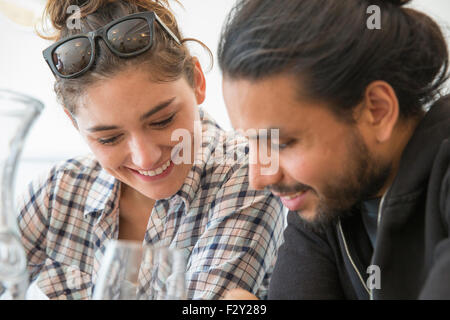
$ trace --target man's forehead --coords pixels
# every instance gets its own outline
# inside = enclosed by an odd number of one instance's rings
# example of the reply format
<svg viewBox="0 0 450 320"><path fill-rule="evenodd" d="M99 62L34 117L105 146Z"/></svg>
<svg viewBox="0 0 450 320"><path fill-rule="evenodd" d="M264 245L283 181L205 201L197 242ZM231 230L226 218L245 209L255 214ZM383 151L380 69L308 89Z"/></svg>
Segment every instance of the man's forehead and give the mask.
<svg viewBox="0 0 450 320"><path fill-rule="evenodd" d="M284 118L288 119L300 112L308 112L303 107L307 107L317 103L307 99L300 98L295 82L292 76L280 75L282 76L274 76L259 80L243 79L236 79L224 78L223 87L224 100L230 115L237 122L242 119L249 121L249 117L257 119L272 118L276 120L278 118ZM269 128L272 123L268 123L264 126Z"/></svg>
<svg viewBox="0 0 450 320"><path fill-rule="evenodd" d="M272 95L276 95L280 92L283 92L284 96L290 95L294 96L296 92L295 80L291 75L281 75L270 76L260 79L238 78L223 77L223 87L225 92L230 91L232 92L239 91L241 97L256 97Z"/></svg>
<svg viewBox="0 0 450 320"><path fill-rule="evenodd" d="M234 79L224 78L224 97L232 124L235 129L240 129L244 131L255 129L259 131L264 130L269 131L278 130L279 137L289 136L301 134L311 126L321 121L318 113L319 103L308 99L303 99L299 98L293 77L280 75L261 80L254 81L247 79ZM250 138L258 136L249 134L245 135Z"/></svg>

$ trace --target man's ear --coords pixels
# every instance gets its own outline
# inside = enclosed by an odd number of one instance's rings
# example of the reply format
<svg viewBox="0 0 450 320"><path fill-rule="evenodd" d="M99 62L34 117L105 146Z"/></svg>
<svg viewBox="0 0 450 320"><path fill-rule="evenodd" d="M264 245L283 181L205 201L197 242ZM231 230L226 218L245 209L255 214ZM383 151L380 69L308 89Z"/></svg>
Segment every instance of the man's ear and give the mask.
<svg viewBox="0 0 450 320"><path fill-rule="evenodd" d="M65 113L70 119L72 123L75 128L75 129L79 130L76 120L73 115L68 109L64 107L64 111Z"/></svg>
<svg viewBox="0 0 450 320"><path fill-rule="evenodd" d="M394 128L399 118L399 103L395 92L391 85L384 81L374 81L367 86L364 97L364 109L365 121L374 135L375 139L379 142L384 142L390 139Z"/></svg>
<svg viewBox="0 0 450 320"><path fill-rule="evenodd" d="M194 57L193 56L194 64L195 64L194 69L194 85L195 85L194 89L197 102L198 106L204 102L206 95L206 82L204 74L201 66L198 59Z"/></svg>

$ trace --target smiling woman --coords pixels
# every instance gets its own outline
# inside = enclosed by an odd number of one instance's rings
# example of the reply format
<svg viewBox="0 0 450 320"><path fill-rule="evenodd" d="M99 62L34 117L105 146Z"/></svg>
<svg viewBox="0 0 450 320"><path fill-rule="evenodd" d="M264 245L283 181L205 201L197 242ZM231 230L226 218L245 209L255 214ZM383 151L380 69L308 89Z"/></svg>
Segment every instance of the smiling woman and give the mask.
<svg viewBox="0 0 450 320"><path fill-rule="evenodd" d="M268 192L251 190L248 183L248 154L241 158L219 162L211 156L217 147L228 150L246 145L246 139L228 136L204 110L198 107L205 99L205 79L200 63L188 50L166 1L90 1L81 8L80 30L67 28L67 7L78 1L48 1L46 12L57 31L53 39L57 41L44 51L44 58L56 77L55 90L65 112L93 154L68 160L55 166L48 174L32 182L21 200L19 222L23 242L28 255L31 277L48 297L54 299L86 299L91 297L106 244L109 239L137 240L147 244L169 246L184 249L189 258L186 271L188 298L215 299L223 297L228 289L242 286L261 297L265 297L283 227L281 203ZM179 142L172 140L172 133L180 128L190 133L191 161L176 164L172 153ZM194 142L196 124L200 124L203 143L197 146Z"/></svg>

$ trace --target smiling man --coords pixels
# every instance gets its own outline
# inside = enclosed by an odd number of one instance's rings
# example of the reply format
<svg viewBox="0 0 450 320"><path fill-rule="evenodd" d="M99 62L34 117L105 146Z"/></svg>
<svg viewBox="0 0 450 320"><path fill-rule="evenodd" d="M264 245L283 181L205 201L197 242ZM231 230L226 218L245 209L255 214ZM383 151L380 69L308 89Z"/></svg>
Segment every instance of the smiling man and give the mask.
<svg viewBox="0 0 450 320"><path fill-rule="evenodd" d="M368 1L354 0L302 0L296 1L240 0L230 15L219 45L219 62L224 74L223 93L233 127L240 130L279 128L279 170L270 176L260 173L265 166L258 162L250 167L250 184L257 189L270 189L289 208L288 225L270 286L269 299L388 299L450 298L450 243L449 232L450 210L450 97L439 94L448 76L448 54L446 41L436 23L421 12L401 7L406 1L374 1L381 7L381 30L368 30L366 25ZM259 145L256 137L251 137L250 152L256 152ZM242 292L230 292L228 298L250 298Z"/></svg>
<svg viewBox="0 0 450 320"><path fill-rule="evenodd" d="M224 92L233 124L240 129L275 127L280 129L279 156L282 162L280 170L274 175L262 175L259 163L255 164L250 173L252 186L260 189L269 188L275 195L279 196L286 207L293 211L298 211L302 218L317 227L335 219L360 199L383 194L389 181L393 160L400 157L401 151L414 129L416 122L411 121L400 124L395 128L396 134L392 135L399 112L392 107L395 102L395 94L385 82L375 82L369 88L372 97L368 99L369 106L365 108L360 107L359 124L351 125L337 118L326 105L311 101L298 101L293 78L287 75L280 75L253 83L247 80L225 81ZM375 150L371 155L369 148ZM382 145L379 141L385 142L386 146Z"/></svg>

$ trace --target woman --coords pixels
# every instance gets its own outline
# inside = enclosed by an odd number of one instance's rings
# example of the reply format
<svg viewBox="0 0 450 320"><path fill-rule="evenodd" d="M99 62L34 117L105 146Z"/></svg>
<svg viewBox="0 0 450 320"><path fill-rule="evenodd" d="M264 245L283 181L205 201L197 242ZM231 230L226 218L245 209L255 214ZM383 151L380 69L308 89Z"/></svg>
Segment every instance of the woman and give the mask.
<svg viewBox="0 0 450 320"><path fill-rule="evenodd" d="M46 12L57 31L56 42L44 51L44 57L56 77L55 90L64 110L92 151L92 156L72 159L58 165L43 179L32 183L21 204L19 224L29 261L29 269L39 288L51 299L90 299L107 239L125 239L182 248L189 254L187 275L189 299L214 299L222 297L228 289L242 286L262 297L266 296L267 285L280 241L283 222L280 203L268 193L249 190L247 157L218 162L214 156L216 149L232 150L242 146L243 140L229 138L203 110L196 108L205 100L205 80L199 61L190 55L166 1L87 1L81 8L80 29L68 28L67 7L78 2L50 0L47 4ZM181 144L174 132L186 133ZM193 138L196 132L202 143ZM195 123L199 124L201 130L195 130Z"/></svg>

